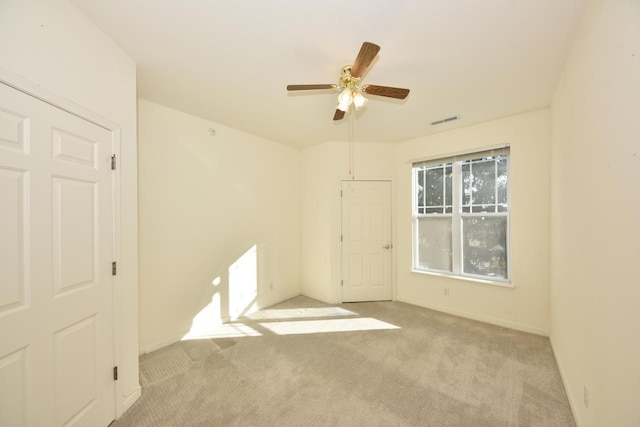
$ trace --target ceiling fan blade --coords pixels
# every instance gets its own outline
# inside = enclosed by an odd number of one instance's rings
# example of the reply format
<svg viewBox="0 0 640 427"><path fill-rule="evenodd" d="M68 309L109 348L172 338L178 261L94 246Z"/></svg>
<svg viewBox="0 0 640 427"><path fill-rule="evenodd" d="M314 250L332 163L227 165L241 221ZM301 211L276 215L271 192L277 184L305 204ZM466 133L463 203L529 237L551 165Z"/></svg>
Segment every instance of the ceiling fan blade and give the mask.
<svg viewBox="0 0 640 427"><path fill-rule="evenodd" d="M331 89L333 89L337 87L337 85L333 84L308 84L304 85L288 85L287 88L288 91L305 90Z"/></svg>
<svg viewBox="0 0 640 427"><path fill-rule="evenodd" d="M365 85L362 89L363 92L369 94L387 97L399 99L405 99L411 90L407 89L399 88L385 86L371 85Z"/></svg>
<svg viewBox="0 0 640 427"><path fill-rule="evenodd" d="M379 51L381 46L368 42L364 42L357 56L355 61L352 66L351 71L351 76L356 77L361 77L367 69Z"/></svg>
<svg viewBox="0 0 640 427"><path fill-rule="evenodd" d="M343 119L345 112L339 109L336 109L336 111L334 115L333 120L335 121Z"/></svg>

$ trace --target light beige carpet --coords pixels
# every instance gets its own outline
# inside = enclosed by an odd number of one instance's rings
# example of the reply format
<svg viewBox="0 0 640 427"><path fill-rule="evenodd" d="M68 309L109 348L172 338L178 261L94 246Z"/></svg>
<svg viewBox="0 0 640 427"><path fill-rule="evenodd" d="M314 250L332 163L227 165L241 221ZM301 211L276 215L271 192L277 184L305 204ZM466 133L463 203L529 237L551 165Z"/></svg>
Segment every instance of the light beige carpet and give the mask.
<svg viewBox="0 0 640 427"><path fill-rule="evenodd" d="M569 405L549 342L547 338L456 317L398 302L381 302L329 305L304 297L297 297L219 329L213 338L180 342L139 358L143 396L112 426L475 426L575 426Z"/></svg>

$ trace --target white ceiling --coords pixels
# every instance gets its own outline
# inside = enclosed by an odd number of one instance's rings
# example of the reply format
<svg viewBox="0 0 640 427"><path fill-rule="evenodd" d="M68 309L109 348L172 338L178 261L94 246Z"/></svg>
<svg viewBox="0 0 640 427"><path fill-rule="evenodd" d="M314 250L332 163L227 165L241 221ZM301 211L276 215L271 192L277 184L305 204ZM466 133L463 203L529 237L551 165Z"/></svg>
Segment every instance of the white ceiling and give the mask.
<svg viewBox="0 0 640 427"><path fill-rule="evenodd" d="M349 140L349 115L337 123L332 120L337 102L337 92L326 91L286 92L286 84L337 83L341 66L352 64L364 40L381 45L381 50L362 82L412 89L405 101L372 96L367 107L356 114L354 139L364 141L399 141L495 118L548 106L570 47L586 0L463 0L381 1L359 0L340 1L280 0L71 0L75 4L138 63L138 96L221 124L293 146L303 147L326 141ZM462 118L457 122L436 126L429 123L455 114Z"/></svg>

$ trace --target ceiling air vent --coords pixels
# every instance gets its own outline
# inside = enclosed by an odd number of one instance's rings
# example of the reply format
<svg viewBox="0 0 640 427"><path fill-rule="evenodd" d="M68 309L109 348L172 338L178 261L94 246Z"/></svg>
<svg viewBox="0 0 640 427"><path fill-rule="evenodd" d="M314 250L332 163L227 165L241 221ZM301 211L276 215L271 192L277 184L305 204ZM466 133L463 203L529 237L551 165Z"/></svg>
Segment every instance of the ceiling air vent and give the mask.
<svg viewBox="0 0 640 427"><path fill-rule="evenodd" d="M439 120L432 122L431 121L431 125L437 125L448 122L458 120L460 117L456 115L457 116L453 116Z"/></svg>

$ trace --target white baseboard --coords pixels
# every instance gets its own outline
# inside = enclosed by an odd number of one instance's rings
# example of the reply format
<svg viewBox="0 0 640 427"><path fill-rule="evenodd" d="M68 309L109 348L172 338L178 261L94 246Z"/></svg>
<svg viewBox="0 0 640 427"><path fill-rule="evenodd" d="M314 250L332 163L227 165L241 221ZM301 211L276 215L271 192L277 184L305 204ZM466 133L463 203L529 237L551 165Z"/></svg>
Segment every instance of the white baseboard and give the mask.
<svg viewBox="0 0 640 427"><path fill-rule="evenodd" d="M298 292L293 292L295 293L286 294L282 296L276 297L277 298L267 300L262 303L258 303L257 308L258 306L258 310L261 310L280 303L290 299L302 295Z"/></svg>
<svg viewBox="0 0 640 427"><path fill-rule="evenodd" d="M553 340L550 335L549 338L556 363L558 367L565 391L567 395L572 413L577 427L579 427L582 425L580 420L576 406L576 401L574 397L571 392L567 379L566 373L563 367L562 363L554 346Z"/></svg>
<svg viewBox="0 0 640 427"><path fill-rule="evenodd" d="M137 400L140 396L141 398L142 391L140 386L138 386L135 390L128 395L125 396L123 402L122 407L122 411L118 414L118 418L124 414Z"/></svg>
<svg viewBox="0 0 640 427"><path fill-rule="evenodd" d="M328 300L325 296L321 296L312 292L307 291L309 290L303 290L303 291L300 295L313 299L329 304L335 304L335 302L332 302Z"/></svg>
<svg viewBox="0 0 640 427"><path fill-rule="evenodd" d="M139 349L139 355L147 354L160 349L167 346L179 341L190 331L188 329L183 331L178 334L157 342L144 347Z"/></svg>
<svg viewBox="0 0 640 427"><path fill-rule="evenodd" d="M476 314L467 312L429 304L423 304L401 298L397 298L396 301L402 302L418 306L453 315L494 325L548 337L549 333L548 330L518 323Z"/></svg>
<svg viewBox="0 0 640 427"><path fill-rule="evenodd" d="M181 341L183 337L189 333L189 329L186 329L177 334L157 342L146 346L139 349L139 355L147 354L160 349L177 342ZM221 324L228 323L230 320L229 316L221 319Z"/></svg>

